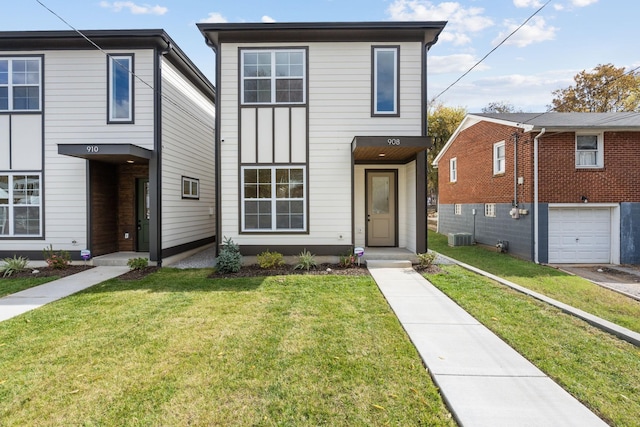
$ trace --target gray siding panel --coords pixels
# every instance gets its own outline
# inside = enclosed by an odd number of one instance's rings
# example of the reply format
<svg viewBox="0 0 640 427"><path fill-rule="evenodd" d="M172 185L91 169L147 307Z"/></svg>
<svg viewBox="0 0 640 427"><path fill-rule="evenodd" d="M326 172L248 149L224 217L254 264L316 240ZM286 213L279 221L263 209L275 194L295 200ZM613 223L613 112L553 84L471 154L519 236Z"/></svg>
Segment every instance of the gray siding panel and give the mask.
<svg viewBox="0 0 640 427"><path fill-rule="evenodd" d="M484 204L462 204L462 215L454 215L454 205L439 205L439 232L446 235L450 233L471 233L477 243L491 246L495 246L499 240L508 241L508 252L523 259L532 260L531 249L533 243L532 228L533 213L530 206L522 204L519 209L529 209L529 214L520 216L519 220L510 217L511 204L496 204L496 217L484 217ZM474 219L473 209L476 209L476 214Z"/></svg>
<svg viewBox="0 0 640 427"><path fill-rule="evenodd" d="M538 261L541 263L548 263L548 256L549 228L548 224L549 212L548 203L539 203L538 207L539 221L538 230L539 234L538 255Z"/></svg>
<svg viewBox="0 0 640 427"><path fill-rule="evenodd" d="M620 216L620 262L623 264L640 264L640 203L621 203Z"/></svg>

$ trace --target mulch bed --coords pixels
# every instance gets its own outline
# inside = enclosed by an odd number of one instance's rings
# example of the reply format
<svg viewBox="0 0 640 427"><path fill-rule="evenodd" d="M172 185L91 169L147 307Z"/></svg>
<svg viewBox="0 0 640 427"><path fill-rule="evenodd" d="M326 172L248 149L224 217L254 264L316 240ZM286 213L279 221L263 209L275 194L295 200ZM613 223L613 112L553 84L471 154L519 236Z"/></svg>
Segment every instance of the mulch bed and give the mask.
<svg viewBox="0 0 640 427"><path fill-rule="evenodd" d="M294 266L286 265L281 267L270 269L264 269L255 264L248 266L244 266L236 273L222 273L214 272L208 277L213 278L231 278L248 277L265 276L288 275L331 275L354 276L362 276L369 275L369 271L364 264L360 266L347 267L343 267L338 264L319 264L316 268L312 268L308 271L303 269L295 269Z"/></svg>
<svg viewBox="0 0 640 427"><path fill-rule="evenodd" d="M153 266L149 266L141 269L131 270L117 277L120 280L138 280L143 278L152 273L157 271L162 267Z"/></svg>
<svg viewBox="0 0 640 427"><path fill-rule="evenodd" d="M71 265L63 269L55 269L47 266L35 268L29 268L20 272L15 272L8 277L9 279L16 278L34 278L51 277L56 276L60 278L75 274L92 268L95 266L87 265ZM2 275L0 275L0 279L2 279Z"/></svg>

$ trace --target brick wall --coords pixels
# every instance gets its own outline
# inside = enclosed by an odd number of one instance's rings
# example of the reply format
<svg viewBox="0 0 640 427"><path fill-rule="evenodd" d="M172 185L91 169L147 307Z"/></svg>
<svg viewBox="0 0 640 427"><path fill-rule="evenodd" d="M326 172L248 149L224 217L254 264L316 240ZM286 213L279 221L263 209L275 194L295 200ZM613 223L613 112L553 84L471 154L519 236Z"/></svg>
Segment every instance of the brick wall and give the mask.
<svg viewBox="0 0 640 427"><path fill-rule="evenodd" d="M439 189L439 200L440 204L471 203L511 203L514 199L514 133L518 132L518 176L524 178L524 183L517 186L518 196L518 202L532 203L533 199L533 155L532 136L515 127L486 122L480 122L460 132L456 139L439 162L438 167ZM505 140L505 174L493 175L493 144ZM457 183L450 182L449 159L457 157Z"/></svg>
<svg viewBox="0 0 640 427"><path fill-rule="evenodd" d="M640 202L640 132L604 132L604 167L599 169L579 169L575 167L575 135L572 131L564 133L548 134L543 136L539 147L540 183L539 202L556 203L581 203L581 196L586 196L590 203L623 202Z"/></svg>

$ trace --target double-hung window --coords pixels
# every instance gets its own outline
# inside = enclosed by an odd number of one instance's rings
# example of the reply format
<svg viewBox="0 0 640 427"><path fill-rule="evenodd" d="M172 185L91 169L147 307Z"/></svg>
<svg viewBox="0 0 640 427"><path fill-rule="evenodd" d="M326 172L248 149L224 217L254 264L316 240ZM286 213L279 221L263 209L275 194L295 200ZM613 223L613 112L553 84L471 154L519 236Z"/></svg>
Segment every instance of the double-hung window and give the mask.
<svg viewBox="0 0 640 427"><path fill-rule="evenodd" d="M306 231L305 168L301 166L281 167L242 167L242 231Z"/></svg>
<svg viewBox="0 0 640 427"><path fill-rule="evenodd" d="M582 135L576 135L576 168L603 168L603 151L602 134L584 134Z"/></svg>
<svg viewBox="0 0 640 427"><path fill-rule="evenodd" d="M133 115L134 94L133 89L133 74L134 70L133 55L108 55L108 123L133 123L134 120Z"/></svg>
<svg viewBox="0 0 640 427"><path fill-rule="evenodd" d="M243 50L241 55L242 79L242 104L304 104L306 100L305 92L306 82L305 62L306 51L302 49L280 49L276 50Z"/></svg>
<svg viewBox="0 0 640 427"><path fill-rule="evenodd" d="M452 158L449 163L450 167L450 182L456 182L457 180L457 158Z"/></svg>
<svg viewBox="0 0 640 427"><path fill-rule="evenodd" d="M0 174L0 236L30 237L42 235L41 225L42 226L41 218L42 210L40 194L40 185L41 179L39 174L5 174Z"/></svg>
<svg viewBox="0 0 640 427"><path fill-rule="evenodd" d="M495 175L505 173L505 141L501 141L493 145L493 174Z"/></svg>
<svg viewBox="0 0 640 427"><path fill-rule="evenodd" d="M183 176L182 179L182 199L199 199L200 196L199 191L199 179L191 178Z"/></svg>
<svg viewBox="0 0 640 427"><path fill-rule="evenodd" d="M41 108L41 58L20 57L22 58L0 58L0 111L39 111Z"/></svg>
<svg viewBox="0 0 640 427"><path fill-rule="evenodd" d="M373 46L372 59L373 78L372 87L372 116L399 116L399 46Z"/></svg>

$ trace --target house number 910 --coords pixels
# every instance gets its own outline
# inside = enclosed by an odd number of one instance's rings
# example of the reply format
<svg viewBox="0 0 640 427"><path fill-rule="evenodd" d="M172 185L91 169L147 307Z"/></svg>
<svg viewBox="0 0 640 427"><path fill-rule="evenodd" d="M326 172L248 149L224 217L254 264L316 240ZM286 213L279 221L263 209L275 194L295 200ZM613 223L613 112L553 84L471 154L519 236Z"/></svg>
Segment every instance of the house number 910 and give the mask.
<svg viewBox="0 0 640 427"><path fill-rule="evenodd" d="M388 145L393 146L397 146L401 145L401 140L398 138L391 138L387 140L388 144Z"/></svg>
<svg viewBox="0 0 640 427"><path fill-rule="evenodd" d="M98 153L99 151L99 146L86 146L86 149L88 153Z"/></svg>

